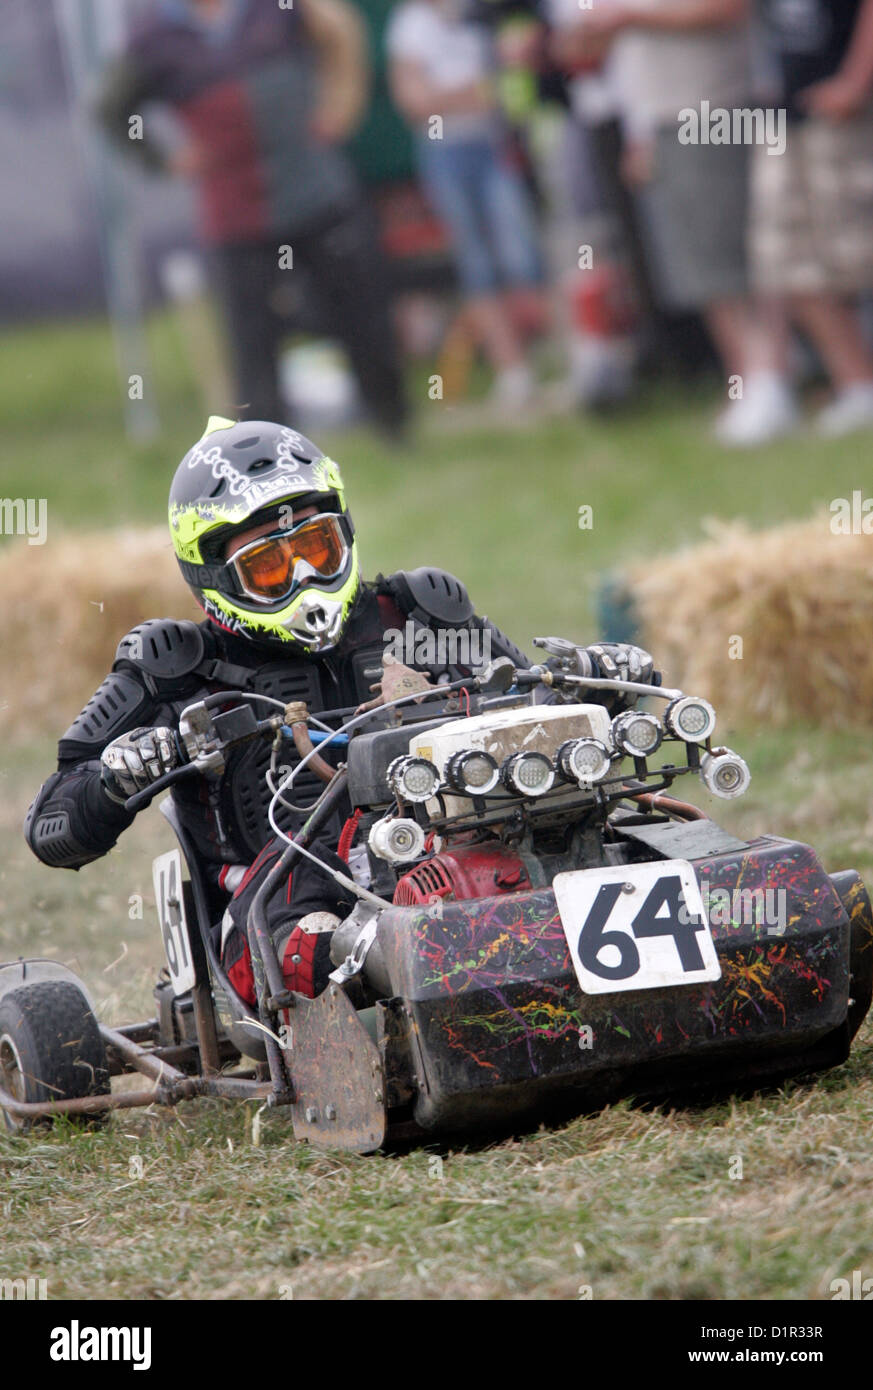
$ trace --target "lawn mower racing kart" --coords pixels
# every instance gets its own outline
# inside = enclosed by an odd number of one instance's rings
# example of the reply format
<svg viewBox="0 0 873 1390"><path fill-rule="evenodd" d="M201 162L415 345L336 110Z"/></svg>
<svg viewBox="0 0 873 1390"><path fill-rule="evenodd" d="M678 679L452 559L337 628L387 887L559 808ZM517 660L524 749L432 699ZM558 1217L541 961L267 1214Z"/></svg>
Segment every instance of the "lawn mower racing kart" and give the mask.
<svg viewBox="0 0 873 1390"><path fill-rule="evenodd" d="M520 670L502 657L465 682L431 687L424 675L386 661L380 700L356 711L317 712L242 692L220 692L185 709L178 734L189 760L127 803L133 810L181 776L220 774L230 749L261 738L271 823L288 843L252 902L246 924L259 1002L256 1013L241 1001L221 967L212 930L222 914L169 796L160 804L181 845L155 860L155 891L168 967L155 990L156 1018L114 1029L98 1022L87 989L69 969L54 961L22 960L0 965L0 1108L9 1127L25 1128L59 1114L102 1116L111 1109L216 1094L290 1108L295 1136L319 1145L369 1153L391 1142L510 1127L581 1112L622 1094L658 1098L716 1086L744 1086L841 1063L869 1007L873 990L873 916L867 890L854 870L827 874L810 846L774 836L740 839L667 790L680 777L697 773L712 794L731 799L746 790L750 776L742 757L713 743L715 714L709 702L658 686L586 678L572 642L547 637L545 663ZM322 864L358 901L332 937L330 985L314 1000L288 991L266 925L265 902L346 797L355 809L339 845L349 873ZM296 831L281 831L283 801L300 769L311 765L325 786ZM634 708L610 718L604 704L584 703L586 687L608 686L646 695L658 713ZM110 1077L136 1071L152 1080L147 1088L110 1090Z"/></svg>

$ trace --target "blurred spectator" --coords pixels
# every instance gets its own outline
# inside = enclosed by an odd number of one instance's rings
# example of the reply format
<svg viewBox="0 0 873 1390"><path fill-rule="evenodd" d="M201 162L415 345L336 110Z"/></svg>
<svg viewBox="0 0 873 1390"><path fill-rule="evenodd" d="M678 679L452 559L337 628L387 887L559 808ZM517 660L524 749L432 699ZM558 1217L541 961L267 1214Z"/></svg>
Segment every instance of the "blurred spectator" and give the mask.
<svg viewBox="0 0 873 1390"><path fill-rule="evenodd" d="M424 187L436 211L450 231L468 322L495 370L494 398L502 404L519 405L530 399L536 384L525 354L524 325L541 319L543 274L533 207L523 180L513 164L509 139L496 96L494 43L486 27L467 21L457 0L406 0L395 11L386 36L394 101L414 129L417 164Z"/></svg>
<svg viewBox="0 0 873 1390"><path fill-rule="evenodd" d="M551 50L568 75L571 114L566 149L566 183L573 191L577 212L586 224L584 239L593 246L593 261L617 287L624 285L634 309L634 348L629 359L638 374L660 377L683 370L686 374L712 370L714 353L696 311L675 309L664 303L649 249L644 201L638 188L624 177L623 156L626 140L623 124L623 97L613 44L609 50L568 61L567 54L575 45L565 43L565 30L574 30L580 11L579 0L548 0L548 13L553 29ZM622 351L622 334L612 334L613 355ZM627 393L633 380L629 366L624 368ZM590 333L582 332L580 347L591 341ZM601 393L595 377L593 405ZM605 403L609 403L610 385L607 373ZM593 279L590 269L581 273L589 282ZM583 400L591 393L583 388Z"/></svg>
<svg viewBox="0 0 873 1390"><path fill-rule="evenodd" d="M749 150L743 144L679 143L680 111L699 110L704 99L713 108L730 109L747 105L751 86L747 0L647 0L629 5L620 0L602 0L593 10L581 12L575 25L561 34L558 49L569 62L597 61L615 43L614 78L619 88L626 144L623 159L624 177L645 196L655 277L667 302L674 308L701 311L726 373L742 379L742 397L731 402L716 424L717 435L725 444L746 445L763 442L787 431L796 422L796 406L782 374L779 335L749 295L746 248Z"/></svg>
<svg viewBox="0 0 873 1390"><path fill-rule="evenodd" d="M564 187L577 218L583 244L591 246L592 262L567 277L572 310L570 348L572 380L579 402L589 408L608 408L630 397L637 370L651 363L663 372L674 355L653 281L634 189L621 177L621 101L610 53L570 60L580 7L577 0L548 0L547 14L552 27L549 46L554 59L566 74L570 111L564 132L562 153ZM616 300L623 311L616 315L611 305Z"/></svg>
<svg viewBox="0 0 873 1390"><path fill-rule="evenodd" d="M788 117L788 141L783 155L769 158L760 146L754 152L751 239L754 273L762 292L783 297L790 316L810 337L835 388L835 398L818 416L819 431L832 436L873 425L873 358L851 296L873 287L873 0L761 0L767 46L777 60Z"/></svg>
<svg viewBox="0 0 873 1390"><path fill-rule="evenodd" d="M278 355L283 326L279 310L282 276L299 263L309 270L333 332L346 346L368 410L384 429L393 433L403 425L405 410L385 276L372 220L351 167L339 146L356 124L366 93L366 60L360 20L346 0L295 0L293 8L280 7L275 0L161 0L106 79L100 107L103 121L125 149L155 168L195 179L200 194L200 231L211 252L212 279L226 323L240 416L281 420L287 415L278 384ZM138 139L130 123L150 101L170 106L187 133L182 147L170 151L148 135L148 122Z"/></svg>

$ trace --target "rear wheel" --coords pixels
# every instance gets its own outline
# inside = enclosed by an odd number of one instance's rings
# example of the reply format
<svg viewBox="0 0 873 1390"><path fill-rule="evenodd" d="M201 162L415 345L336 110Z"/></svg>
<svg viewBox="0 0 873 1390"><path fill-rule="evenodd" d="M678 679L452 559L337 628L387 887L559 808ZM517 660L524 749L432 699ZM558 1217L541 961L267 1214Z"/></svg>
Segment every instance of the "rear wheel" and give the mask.
<svg viewBox="0 0 873 1390"><path fill-rule="evenodd" d="M95 1016L79 989L71 983L51 981L22 987L0 998L0 1087L21 1102L39 1102L109 1094L110 1084L104 1045ZM0 1110L7 1129L23 1132L37 1122L50 1123L50 1117L31 1119L18 1117L6 1110ZM107 1112L81 1118L100 1122Z"/></svg>

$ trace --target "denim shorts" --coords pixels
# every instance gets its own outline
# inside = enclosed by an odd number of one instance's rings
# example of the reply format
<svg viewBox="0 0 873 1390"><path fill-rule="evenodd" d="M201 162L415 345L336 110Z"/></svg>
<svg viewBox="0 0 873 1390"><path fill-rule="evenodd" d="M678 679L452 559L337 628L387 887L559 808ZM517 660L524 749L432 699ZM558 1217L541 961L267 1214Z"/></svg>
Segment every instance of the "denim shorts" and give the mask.
<svg viewBox="0 0 873 1390"><path fill-rule="evenodd" d="M486 138L431 140L422 136L416 142L418 168L425 192L450 235L462 289L469 295L491 294L498 289L539 285L544 277L533 205L528 190L501 142Z"/></svg>

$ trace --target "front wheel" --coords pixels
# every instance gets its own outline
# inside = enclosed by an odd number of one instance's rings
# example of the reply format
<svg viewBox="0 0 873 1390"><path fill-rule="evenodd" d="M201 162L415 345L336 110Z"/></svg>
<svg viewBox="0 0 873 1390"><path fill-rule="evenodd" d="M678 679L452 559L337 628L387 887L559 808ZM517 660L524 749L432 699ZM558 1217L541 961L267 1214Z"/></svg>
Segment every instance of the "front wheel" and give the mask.
<svg viewBox="0 0 873 1390"><path fill-rule="evenodd" d="M0 1087L20 1102L39 1102L109 1094L110 1084L105 1049L96 1018L80 990L70 983L51 981L21 987L0 998ZM51 1117L21 1118L6 1110L0 1110L7 1130L25 1131L35 1123L49 1123ZM99 1121L107 1111L86 1118Z"/></svg>

